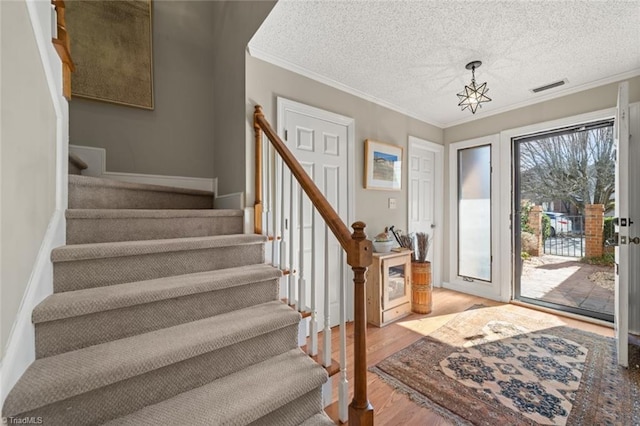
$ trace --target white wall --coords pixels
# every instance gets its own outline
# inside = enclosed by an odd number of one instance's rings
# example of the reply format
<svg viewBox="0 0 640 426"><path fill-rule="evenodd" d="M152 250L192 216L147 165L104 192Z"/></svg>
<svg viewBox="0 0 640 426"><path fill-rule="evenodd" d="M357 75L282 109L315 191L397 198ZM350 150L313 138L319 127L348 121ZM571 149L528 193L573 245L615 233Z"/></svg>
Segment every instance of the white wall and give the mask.
<svg viewBox="0 0 640 426"><path fill-rule="evenodd" d="M406 164L403 169L402 191L385 191L364 189L364 140L370 139L402 146L405 162L407 157L407 143L409 135L441 144L443 143L443 133L441 129L347 93L247 55L246 67L247 102L246 107L246 144L247 148L246 163L247 176L246 178L247 206L254 206L253 171L254 135L252 126L254 106L258 104L262 105L267 119L276 128L276 97L280 96L355 119L355 174L355 219L367 223L366 231L370 238L383 231L385 226L395 225L399 229L407 229L407 213L408 195L406 179ZM395 198L397 202L397 209L391 210L388 206L388 198Z"/></svg>
<svg viewBox="0 0 640 426"><path fill-rule="evenodd" d="M7 393L35 356L33 327L31 323L31 313L35 305L52 292L52 268L49 258L52 247L64 244L64 212L67 196L67 104L62 95L61 63L51 43L51 5L49 1L23 1L0 2L1 87L0 132L1 141L0 226L0 265L1 317L0 338L2 354L0 398L3 402Z"/></svg>

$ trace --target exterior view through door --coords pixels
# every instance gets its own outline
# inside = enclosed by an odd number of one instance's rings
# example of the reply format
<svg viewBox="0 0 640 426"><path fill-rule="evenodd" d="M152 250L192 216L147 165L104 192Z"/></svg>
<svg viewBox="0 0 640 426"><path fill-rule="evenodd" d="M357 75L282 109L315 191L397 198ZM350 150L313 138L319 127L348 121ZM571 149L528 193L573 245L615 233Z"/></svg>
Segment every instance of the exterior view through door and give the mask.
<svg viewBox="0 0 640 426"><path fill-rule="evenodd" d="M614 306L614 279L613 214L616 203L615 180L615 150L613 117L513 138L514 168L514 218L515 298L527 302L613 322Z"/></svg>

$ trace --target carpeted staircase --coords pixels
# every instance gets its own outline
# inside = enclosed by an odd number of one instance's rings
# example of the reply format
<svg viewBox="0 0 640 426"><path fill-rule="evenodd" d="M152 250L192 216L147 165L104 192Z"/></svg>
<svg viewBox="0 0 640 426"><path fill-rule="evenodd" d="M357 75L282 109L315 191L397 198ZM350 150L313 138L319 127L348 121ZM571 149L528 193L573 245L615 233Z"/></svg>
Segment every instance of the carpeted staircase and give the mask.
<svg viewBox="0 0 640 426"><path fill-rule="evenodd" d="M323 411L321 387L328 379L325 370L297 348L299 314L278 300L279 271L264 263L264 236L244 234L242 211L213 210L213 195L207 192L110 181L70 174L67 219L67 245L54 249L51 256L54 270L54 293L34 309L36 359L5 399L3 417L41 417L44 425L279 425L333 425Z"/></svg>

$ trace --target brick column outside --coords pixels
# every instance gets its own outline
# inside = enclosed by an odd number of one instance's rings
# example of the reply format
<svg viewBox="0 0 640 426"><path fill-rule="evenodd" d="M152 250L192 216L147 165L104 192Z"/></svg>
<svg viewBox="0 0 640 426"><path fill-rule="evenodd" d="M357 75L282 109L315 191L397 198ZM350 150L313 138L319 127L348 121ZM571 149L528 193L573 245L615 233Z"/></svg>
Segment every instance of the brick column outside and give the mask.
<svg viewBox="0 0 640 426"><path fill-rule="evenodd" d="M604 228L604 211L605 209L603 204L590 204L585 206L585 238L586 242L585 257L601 257L603 254L604 238L603 234Z"/></svg>
<svg viewBox="0 0 640 426"><path fill-rule="evenodd" d="M536 248L532 252L528 253L533 256L542 256L543 252L543 244L542 221L542 206L535 205L537 206L533 206L529 212L528 225L532 229L537 241Z"/></svg>

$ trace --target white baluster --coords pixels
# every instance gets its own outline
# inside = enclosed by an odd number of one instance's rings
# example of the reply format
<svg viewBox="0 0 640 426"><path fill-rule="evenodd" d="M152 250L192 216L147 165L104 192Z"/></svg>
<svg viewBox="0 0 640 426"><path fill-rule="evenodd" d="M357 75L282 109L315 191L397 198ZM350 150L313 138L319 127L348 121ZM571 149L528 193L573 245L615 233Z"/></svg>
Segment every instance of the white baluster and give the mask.
<svg viewBox="0 0 640 426"><path fill-rule="evenodd" d="M315 254L316 244L315 219L316 213L315 208L311 207L311 255L310 288L311 295L310 296L311 311L310 328L310 334L309 355L314 356L318 354L318 328L316 298L316 252Z"/></svg>
<svg viewBox="0 0 640 426"><path fill-rule="evenodd" d="M346 423L348 420L348 398L347 361L346 336L346 288L344 284L344 251L340 249L340 280L339 289L340 297L340 322L339 326L340 332L340 381L338 386L339 394L339 418L341 422Z"/></svg>
<svg viewBox="0 0 640 426"><path fill-rule="evenodd" d="M263 166L262 168L263 178L262 180L263 184L262 189L263 211L262 224L263 222L263 233L268 236L269 234L269 209L270 207L268 197L269 199L269 188L270 176L268 156L269 146L270 144L267 140L267 138L263 138L262 161Z"/></svg>
<svg viewBox="0 0 640 426"><path fill-rule="evenodd" d="M294 214L295 210L294 193L294 177L292 173L289 173L289 206L290 210L289 219L289 247L290 251L289 256L289 267L290 273L288 277L288 282L289 290L288 301L289 305L293 305L296 299L295 291L294 270L295 248L295 227Z"/></svg>
<svg viewBox="0 0 640 426"><path fill-rule="evenodd" d="M272 237L272 265L276 268L279 264L279 251L277 233L277 217L279 213L277 200L279 195L276 189L277 187L277 181L279 178L280 172L277 168L274 148L269 143L269 159L271 174L269 189L270 196L269 197L269 202L271 214L271 221L270 225Z"/></svg>
<svg viewBox="0 0 640 426"><path fill-rule="evenodd" d="M291 271L287 266L286 257L287 244L286 241L286 229L287 231L286 223L287 219L286 218L285 209L286 205L285 200L285 168L282 159L278 157L279 158L280 172L280 218L280 233L281 239L279 243L279 268L283 271L289 269L289 275L282 278L281 282L284 288L283 292L285 297L289 297L289 286Z"/></svg>
<svg viewBox="0 0 640 426"><path fill-rule="evenodd" d="M326 367L331 366L332 352L330 318L330 279L329 275L330 271L329 264L329 229L325 222L324 249L324 318L323 341L323 355L322 364Z"/></svg>
<svg viewBox="0 0 640 426"><path fill-rule="evenodd" d="M299 197L298 201L299 217L299 250L298 281L298 303L297 307L299 312L305 311L306 299L306 294L304 274L304 201L304 193L301 185L299 187Z"/></svg>

